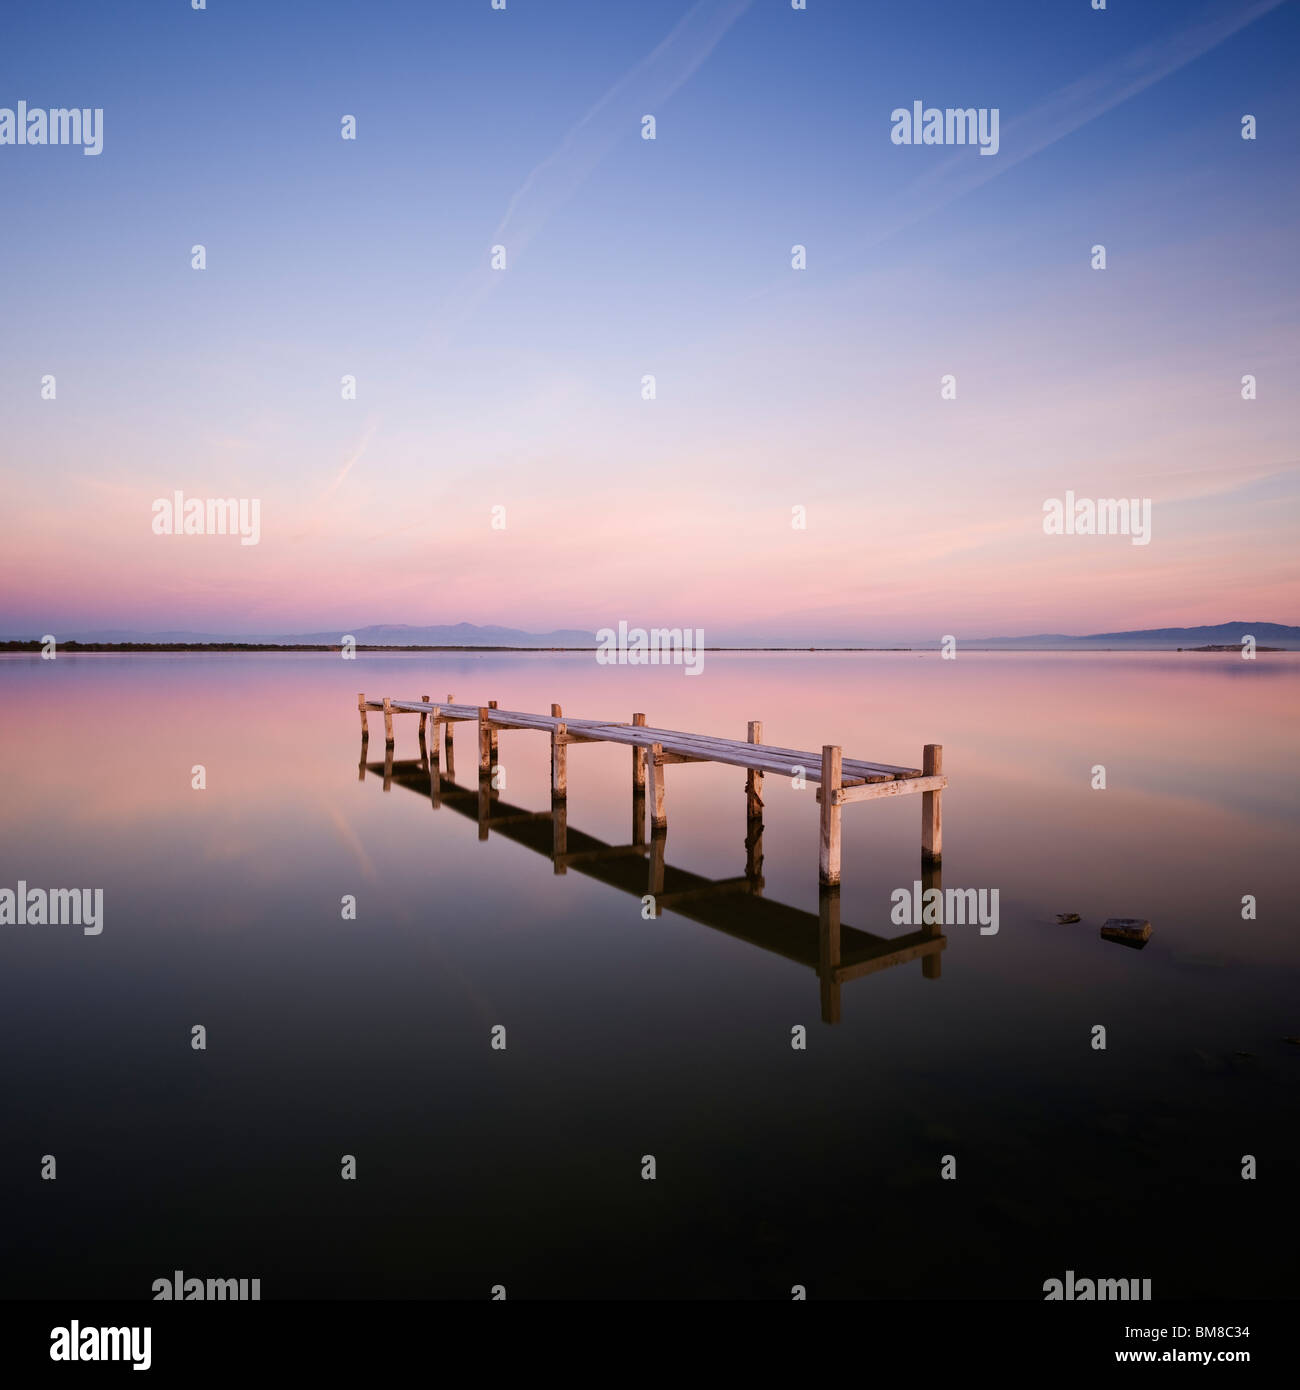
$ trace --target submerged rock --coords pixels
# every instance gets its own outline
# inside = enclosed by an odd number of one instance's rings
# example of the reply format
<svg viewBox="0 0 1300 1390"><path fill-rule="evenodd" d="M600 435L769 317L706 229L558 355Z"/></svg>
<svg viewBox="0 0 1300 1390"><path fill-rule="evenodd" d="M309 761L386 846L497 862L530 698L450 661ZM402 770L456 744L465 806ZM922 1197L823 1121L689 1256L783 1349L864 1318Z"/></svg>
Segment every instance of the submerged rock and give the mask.
<svg viewBox="0 0 1300 1390"><path fill-rule="evenodd" d="M1070 924L1079 922L1081 919L1079 914L1075 913L1057 913L1056 918L1057 924Z"/></svg>
<svg viewBox="0 0 1300 1390"><path fill-rule="evenodd" d="M1143 948L1149 939L1152 929L1149 921L1139 919L1109 918L1100 930L1101 938L1138 949Z"/></svg>

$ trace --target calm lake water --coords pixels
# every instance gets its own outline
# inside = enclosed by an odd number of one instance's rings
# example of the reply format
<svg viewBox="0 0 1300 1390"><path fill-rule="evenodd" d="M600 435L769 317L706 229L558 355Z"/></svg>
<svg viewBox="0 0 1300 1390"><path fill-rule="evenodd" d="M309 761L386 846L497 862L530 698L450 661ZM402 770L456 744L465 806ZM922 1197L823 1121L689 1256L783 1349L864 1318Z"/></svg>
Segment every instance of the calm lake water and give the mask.
<svg viewBox="0 0 1300 1390"><path fill-rule="evenodd" d="M1154 1295L1294 1296L1300 1045L1297 836L1300 657L1185 654L708 654L704 670L598 667L590 654L77 656L0 658L0 887L102 887L105 927L0 926L0 1184L6 1295L146 1297L161 1276L260 1277L263 1297L437 1296L679 1297L900 1296L1041 1298L1044 1279L1065 1275L1152 1278ZM937 968L917 959L843 984L838 1022L826 1023L816 965L786 958L819 941L816 792L768 774L764 788L762 897L704 895L646 921L638 890L649 860L638 851L555 867L547 818L479 829L474 733L459 726L455 793L433 805L412 715L398 717L394 772L386 791L382 715L361 758L357 691L566 713L741 737L756 718L768 743L916 766L926 741L945 746L943 886L999 890L999 931L949 924ZM693 763L667 768L667 887L746 875L745 772ZM891 894L921 878L919 797L846 807L840 910L844 927L892 938ZM632 844L631 752L620 745L569 749L568 851ZM498 817L549 811L549 741L537 732L501 733ZM1098 936L1107 916L1149 918L1153 936L1140 952ZM355 1155L357 1181L340 1180L342 1155Z"/></svg>

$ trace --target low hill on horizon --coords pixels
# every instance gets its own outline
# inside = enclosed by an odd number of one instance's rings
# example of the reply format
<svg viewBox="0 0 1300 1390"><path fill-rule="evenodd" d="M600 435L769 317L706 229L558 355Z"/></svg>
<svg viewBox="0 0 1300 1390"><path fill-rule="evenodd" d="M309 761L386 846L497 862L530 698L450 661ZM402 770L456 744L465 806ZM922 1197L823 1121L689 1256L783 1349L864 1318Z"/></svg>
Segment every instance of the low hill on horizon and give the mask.
<svg viewBox="0 0 1300 1390"><path fill-rule="evenodd" d="M593 649L598 644L595 633L578 629L560 629L540 634L497 625L462 623L448 625L379 624L328 631L271 634L209 633L176 630L147 632L136 629L91 630L75 629L55 635L60 644L194 646L212 645L337 647L346 633L361 647L499 647L529 649L566 648ZM1024 636L971 638L956 634L959 649L1010 650L1169 650L1216 646L1239 647L1243 636L1252 635L1259 646L1300 651L1300 626L1263 622L1234 622L1191 627L1144 629L1080 635L1042 633ZM712 639L705 632L705 647L808 650L881 649L938 650L943 642L940 635L911 640L829 639L788 636L771 639ZM41 633L0 637L5 642L39 642Z"/></svg>
<svg viewBox="0 0 1300 1390"><path fill-rule="evenodd" d="M1094 648L1172 649L1214 645L1240 646L1243 635L1253 636L1258 645L1300 649L1300 627L1269 622L1237 621L1210 625L1133 630L1082 635L1040 634L1022 637L1000 637L977 639L958 639L959 646L1038 650Z"/></svg>

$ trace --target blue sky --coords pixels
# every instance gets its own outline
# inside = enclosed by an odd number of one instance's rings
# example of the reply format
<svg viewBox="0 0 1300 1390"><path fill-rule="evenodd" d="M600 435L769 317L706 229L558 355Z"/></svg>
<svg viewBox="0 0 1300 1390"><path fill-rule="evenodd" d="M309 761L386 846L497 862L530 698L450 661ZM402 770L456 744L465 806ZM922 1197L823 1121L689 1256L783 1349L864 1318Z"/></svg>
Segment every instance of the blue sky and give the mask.
<svg viewBox="0 0 1300 1390"><path fill-rule="evenodd" d="M0 103L104 108L104 152L2 147L0 404L11 427L0 454L5 511L28 518L9 553L0 626L210 626L253 631L379 621L478 621L544 628L672 619L725 635L893 636L1139 627L1240 617L1294 618L1297 135L1293 91L1300 10L1239 3L918 3L899 7L834 0L616 4L570 0L388 4L212 4L202 13L181 4L35 6L11 19L0 61ZM173 490L264 498L265 539L257 551L160 550L147 525L150 500ZM1152 547L1045 548L1035 530L1043 499L1064 491L1155 498ZM890 110L914 102L1000 109L1000 154L892 145ZM1261 399L1244 407L1234 383L1256 371ZM509 507L509 530L487 532L490 503ZM42 373L58 373L58 403L38 399ZM958 375L958 401L939 404L942 372ZM789 534L792 505L809 507L809 532ZM498 238L511 256L505 274L487 269ZM358 400L339 402L341 374L358 376ZM1240 140L1241 113L1258 117L1259 140ZM1108 245L1107 271L1089 269L1092 243ZM792 244L808 246L808 271L790 270ZM342 114L357 116L358 140L340 140ZM191 244L207 246L208 269L190 269ZM1119 101L1127 72L1151 83ZM644 372L656 374L658 399L640 399ZM657 140L639 138L645 111L656 115Z"/></svg>

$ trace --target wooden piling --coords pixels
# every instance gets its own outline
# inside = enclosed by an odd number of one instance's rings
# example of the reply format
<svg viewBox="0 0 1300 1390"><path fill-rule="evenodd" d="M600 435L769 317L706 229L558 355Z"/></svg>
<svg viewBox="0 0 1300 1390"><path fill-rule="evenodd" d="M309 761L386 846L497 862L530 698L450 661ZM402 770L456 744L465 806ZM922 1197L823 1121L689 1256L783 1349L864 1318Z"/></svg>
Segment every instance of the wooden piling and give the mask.
<svg viewBox="0 0 1300 1390"><path fill-rule="evenodd" d="M422 710L419 717L419 733L422 739L426 732L426 726L427 716L426 712ZM420 698L423 703L428 704L432 698L427 694L423 694Z"/></svg>
<svg viewBox="0 0 1300 1390"><path fill-rule="evenodd" d="M445 745L447 769L447 776L454 780L455 774L454 766L453 721L449 720L445 722ZM454 704L454 695L449 693L447 699L448 706Z"/></svg>
<svg viewBox="0 0 1300 1390"><path fill-rule="evenodd" d="M394 744L393 719L390 697L383 697L383 710L384 714L386 747L391 749Z"/></svg>
<svg viewBox="0 0 1300 1390"><path fill-rule="evenodd" d="M366 702L364 693L358 693L358 707L360 714L362 739L364 743L369 738L368 729Z"/></svg>
<svg viewBox="0 0 1300 1390"><path fill-rule="evenodd" d="M648 797L652 829L662 829L666 827L664 772L662 744L654 743L649 750L646 762L649 781Z"/></svg>
<svg viewBox="0 0 1300 1390"><path fill-rule="evenodd" d="M499 761L499 746L498 742L499 732L495 726L490 726L490 759L491 765L494 769ZM492 700L487 708L494 710L498 708L498 701Z"/></svg>
<svg viewBox="0 0 1300 1390"><path fill-rule="evenodd" d="M763 805L762 798L763 772L751 769L747 773L746 785L747 795L747 817L752 819L761 817ZM762 745L762 723L758 721L749 721L748 727L747 743L755 745Z"/></svg>
<svg viewBox="0 0 1300 1390"><path fill-rule="evenodd" d="M819 867L821 883L829 886L839 884L841 875L841 822L842 808L839 797L842 786L842 750L840 746L824 745L822 755L820 822L820 846Z"/></svg>
<svg viewBox="0 0 1300 1390"><path fill-rule="evenodd" d="M436 776L440 763L440 723L441 707L434 705L430 714L431 730L431 765Z"/></svg>
<svg viewBox="0 0 1300 1390"><path fill-rule="evenodd" d="M632 751L633 763L633 783L634 791L639 788L643 793L646 783L646 751L644 747L634 746ZM644 713L634 713L632 717L632 726L637 727L646 727L646 717Z"/></svg>
<svg viewBox="0 0 1300 1390"><path fill-rule="evenodd" d="M490 777L491 767L491 735L488 720L488 707L479 707L478 712L479 742L479 770L481 778Z"/></svg>
<svg viewBox="0 0 1300 1390"><path fill-rule="evenodd" d="M554 726L551 737L552 744L551 757L551 787L553 801L567 798L567 731L565 723L561 722ZM562 713L560 705L551 704L552 717L559 719Z"/></svg>
<svg viewBox="0 0 1300 1390"><path fill-rule="evenodd" d="M922 793L922 862L941 863L942 851L942 824L941 789ZM942 776L942 745L928 744L923 747L923 776Z"/></svg>

